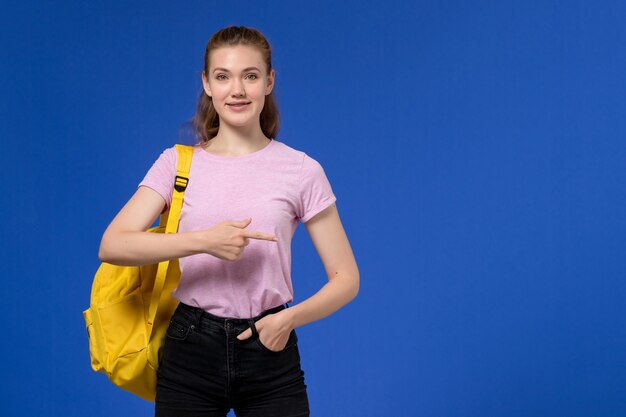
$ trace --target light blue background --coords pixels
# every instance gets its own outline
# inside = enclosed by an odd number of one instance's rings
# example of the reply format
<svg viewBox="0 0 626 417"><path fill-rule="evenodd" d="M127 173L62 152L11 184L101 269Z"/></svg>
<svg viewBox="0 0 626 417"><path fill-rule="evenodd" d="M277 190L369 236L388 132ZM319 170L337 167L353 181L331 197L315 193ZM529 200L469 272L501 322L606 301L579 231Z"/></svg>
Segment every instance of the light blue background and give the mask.
<svg viewBox="0 0 626 417"><path fill-rule="evenodd" d="M272 44L282 128L277 139L308 153L323 165L338 199L337 206L361 271L361 291L354 301L326 319L297 328L313 416L410 416L455 417L626 416L626 225L625 214L626 102L626 8L621 1L445 1L185 2L4 2L0 19L2 131L3 304L1 412L2 416L151 416L152 405L113 386L104 375L91 371L82 311L87 308L101 235L163 149L189 139L180 129L195 111L205 44L214 31L232 24L260 28ZM325 271L302 224L294 236L292 273L296 304L314 294L326 281Z"/></svg>

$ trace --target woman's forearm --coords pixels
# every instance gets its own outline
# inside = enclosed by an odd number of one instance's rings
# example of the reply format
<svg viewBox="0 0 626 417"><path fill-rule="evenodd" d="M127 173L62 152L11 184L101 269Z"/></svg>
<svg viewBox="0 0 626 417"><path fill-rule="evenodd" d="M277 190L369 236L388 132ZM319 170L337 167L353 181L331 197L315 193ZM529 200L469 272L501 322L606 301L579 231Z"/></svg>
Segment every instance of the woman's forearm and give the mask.
<svg viewBox="0 0 626 417"><path fill-rule="evenodd" d="M201 252L200 248L207 246L201 241L206 238L206 232L201 233L197 232L167 233L139 232L133 231L131 232L117 232L103 236L99 251L99 259L110 264L130 266L154 264L166 260L176 259L196 254Z"/></svg>
<svg viewBox="0 0 626 417"><path fill-rule="evenodd" d="M328 282L316 293L312 296L296 305L291 306L287 309L283 310L288 316L293 328L324 318L333 313L354 299L358 293L359 289L359 276L344 276L336 275L333 279Z"/></svg>

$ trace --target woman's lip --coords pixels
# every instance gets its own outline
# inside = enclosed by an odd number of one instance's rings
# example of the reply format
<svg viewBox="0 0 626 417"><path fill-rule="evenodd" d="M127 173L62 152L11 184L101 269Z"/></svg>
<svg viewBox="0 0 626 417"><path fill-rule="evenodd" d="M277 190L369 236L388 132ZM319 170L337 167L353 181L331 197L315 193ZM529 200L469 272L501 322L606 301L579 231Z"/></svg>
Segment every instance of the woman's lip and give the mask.
<svg viewBox="0 0 626 417"><path fill-rule="evenodd" d="M236 106L235 106L231 104L227 104L230 108L231 106L231 110L236 111L241 111L245 109L249 106L250 103L247 103L247 104Z"/></svg>

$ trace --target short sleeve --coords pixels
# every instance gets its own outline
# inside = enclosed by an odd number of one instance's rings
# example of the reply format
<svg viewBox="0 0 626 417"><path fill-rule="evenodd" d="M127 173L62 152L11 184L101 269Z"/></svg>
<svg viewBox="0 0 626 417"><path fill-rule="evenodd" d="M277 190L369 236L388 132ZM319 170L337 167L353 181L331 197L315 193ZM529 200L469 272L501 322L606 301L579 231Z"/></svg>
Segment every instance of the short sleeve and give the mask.
<svg viewBox="0 0 626 417"><path fill-rule="evenodd" d="M319 162L304 153L304 158L301 170L299 185L299 201L298 216L304 224L313 217L336 201L336 197L333 192L332 188L323 168Z"/></svg>
<svg viewBox="0 0 626 417"><path fill-rule="evenodd" d="M143 185L148 187L160 194L166 203L163 213L170 207L172 196L178 157L178 153L175 147L164 150L148 171L144 178L138 185L138 187Z"/></svg>

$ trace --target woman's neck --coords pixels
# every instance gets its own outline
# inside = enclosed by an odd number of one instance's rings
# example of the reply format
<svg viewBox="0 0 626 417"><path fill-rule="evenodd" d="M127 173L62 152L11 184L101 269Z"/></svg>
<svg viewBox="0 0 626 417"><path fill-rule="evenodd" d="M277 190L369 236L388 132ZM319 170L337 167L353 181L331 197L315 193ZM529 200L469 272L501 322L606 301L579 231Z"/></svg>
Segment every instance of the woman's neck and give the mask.
<svg viewBox="0 0 626 417"><path fill-rule="evenodd" d="M204 149L214 154L222 156L236 156L245 155L259 150L265 147L269 143L270 139L265 136L260 128L260 126L253 132L231 128L227 126L220 126L218 134L203 146Z"/></svg>

